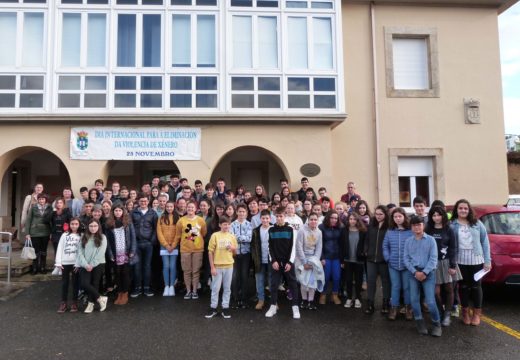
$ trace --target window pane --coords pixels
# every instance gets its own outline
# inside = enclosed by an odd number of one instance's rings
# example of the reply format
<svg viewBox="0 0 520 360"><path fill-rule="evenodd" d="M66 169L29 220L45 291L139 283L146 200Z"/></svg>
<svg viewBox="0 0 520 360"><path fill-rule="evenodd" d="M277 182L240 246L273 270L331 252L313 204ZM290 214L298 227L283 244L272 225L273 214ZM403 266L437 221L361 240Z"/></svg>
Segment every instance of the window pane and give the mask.
<svg viewBox="0 0 520 360"><path fill-rule="evenodd" d="M144 76L142 77L141 78L141 90L161 90L162 88L162 77L158 76Z"/></svg>
<svg viewBox="0 0 520 360"><path fill-rule="evenodd" d="M254 106L254 95L234 94L232 96L232 107L235 108L253 108Z"/></svg>
<svg viewBox="0 0 520 360"><path fill-rule="evenodd" d="M196 0L196 5L201 6L213 6L217 5L217 0Z"/></svg>
<svg viewBox="0 0 520 360"><path fill-rule="evenodd" d="M108 1L110 0L87 0L87 4L108 4Z"/></svg>
<svg viewBox="0 0 520 360"><path fill-rule="evenodd" d="M197 15L197 67L215 67L215 17L212 15Z"/></svg>
<svg viewBox="0 0 520 360"><path fill-rule="evenodd" d="M7 90L12 89L13 91L16 87L16 76L12 75L13 76L0 76L0 90Z"/></svg>
<svg viewBox="0 0 520 360"><path fill-rule="evenodd" d="M87 66L105 66L106 52L106 14L88 14L88 32L87 37L88 41L87 46Z"/></svg>
<svg viewBox="0 0 520 360"><path fill-rule="evenodd" d="M161 5L163 4L163 0L142 0L142 4L145 5Z"/></svg>
<svg viewBox="0 0 520 360"><path fill-rule="evenodd" d="M260 7L278 7L278 1L276 0L257 0L257 6Z"/></svg>
<svg viewBox="0 0 520 360"><path fill-rule="evenodd" d="M428 52L426 39L402 38L396 38L392 39L393 49L394 83L394 89L430 89L429 80Z"/></svg>
<svg viewBox="0 0 520 360"><path fill-rule="evenodd" d="M191 94L174 94L170 95L170 106L174 108L191 108L192 106L192 98Z"/></svg>
<svg viewBox="0 0 520 360"><path fill-rule="evenodd" d="M274 68L278 67L277 40L277 17L266 17L260 16L258 19L258 40L259 68Z"/></svg>
<svg viewBox="0 0 520 360"><path fill-rule="evenodd" d="M104 94L85 94L84 97L84 107L87 108L102 108L106 107L106 95Z"/></svg>
<svg viewBox="0 0 520 360"><path fill-rule="evenodd" d="M141 104L140 104L142 108L158 108L162 107L162 95L160 94L141 94Z"/></svg>
<svg viewBox="0 0 520 360"><path fill-rule="evenodd" d="M191 90L192 88L192 80L190 76L177 76L175 77L171 77L170 80L170 89L173 90Z"/></svg>
<svg viewBox="0 0 520 360"><path fill-rule="evenodd" d="M0 108L11 108L15 107L15 94L8 94L2 93L4 94L0 94Z"/></svg>
<svg viewBox="0 0 520 360"><path fill-rule="evenodd" d="M190 15L173 15L172 20L172 66L185 67L191 67L191 40Z"/></svg>
<svg viewBox="0 0 520 360"><path fill-rule="evenodd" d="M252 7L252 0L231 0L231 6Z"/></svg>
<svg viewBox="0 0 520 360"><path fill-rule="evenodd" d="M298 78L290 77L292 78L288 78L288 90L291 91L308 91L309 89L309 78Z"/></svg>
<svg viewBox="0 0 520 360"><path fill-rule="evenodd" d="M0 13L0 49L3 49L0 52L0 66L14 66L16 61L16 45L17 23L17 16L14 12L12 13Z"/></svg>
<svg viewBox="0 0 520 360"><path fill-rule="evenodd" d="M280 78L276 77L259 77L258 80L258 90L261 91L279 91L280 89Z"/></svg>
<svg viewBox="0 0 520 360"><path fill-rule="evenodd" d="M332 9L333 7L333 6L332 2L312 2L311 5L312 8L328 9Z"/></svg>
<svg viewBox="0 0 520 360"><path fill-rule="evenodd" d="M136 16L127 14L120 14L118 17L118 27L117 50L117 66L126 67L131 67L135 66L135 57L136 35Z"/></svg>
<svg viewBox="0 0 520 360"><path fill-rule="evenodd" d="M416 178L415 176L416 192L416 196L422 196L426 201L426 206L429 206L430 202L429 185L429 177L427 176L417 176Z"/></svg>
<svg viewBox="0 0 520 360"><path fill-rule="evenodd" d="M399 177L398 181L399 185L399 206L406 207L410 207L411 205L410 181L410 177Z"/></svg>
<svg viewBox="0 0 520 360"><path fill-rule="evenodd" d="M118 90L135 90L136 88L136 78L133 76L116 76L115 81L115 89Z"/></svg>
<svg viewBox="0 0 520 360"><path fill-rule="evenodd" d="M232 80L232 90L240 90L238 91L245 90L254 90L254 78L252 77L233 77Z"/></svg>
<svg viewBox="0 0 520 360"><path fill-rule="evenodd" d="M118 5L133 4L137 4L137 0L117 0L116 2Z"/></svg>
<svg viewBox="0 0 520 360"><path fill-rule="evenodd" d="M61 3L64 4L82 4L82 1L84 0L61 0Z"/></svg>
<svg viewBox="0 0 520 360"><path fill-rule="evenodd" d="M143 51L143 55L142 62L144 67L161 67L161 15L143 15L143 45L142 43Z"/></svg>
<svg viewBox="0 0 520 360"><path fill-rule="evenodd" d="M20 94L20 107L23 108L39 108L43 107L43 94Z"/></svg>
<svg viewBox="0 0 520 360"><path fill-rule="evenodd" d="M63 14L62 47L61 65L71 67L79 67L80 65L81 28L81 14L77 13L72 14L70 13Z"/></svg>
<svg viewBox="0 0 520 360"><path fill-rule="evenodd" d="M288 98L288 104L289 108L309 108L310 106L310 99L309 95L289 95Z"/></svg>
<svg viewBox="0 0 520 360"><path fill-rule="evenodd" d="M80 83L81 79L80 76L60 76L59 81L59 90L80 90Z"/></svg>
<svg viewBox="0 0 520 360"><path fill-rule="evenodd" d="M104 76L86 76L85 81L85 90L106 90L106 77Z"/></svg>
<svg viewBox="0 0 520 360"><path fill-rule="evenodd" d="M114 106L117 108L131 107L135 107L136 103L136 95L134 94L117 94L116 93L115 98Z"/></svg>
<svg viewBox="0 0 520 360"><path fill-rule="evenodd" d="M313 79L314 91L335 91L335 79L333 78L315 78Z"/></svg>
<svg viewBox="0 0 520 360"><path fill-rule="evenodd" d="M278 95L259 95L258 98L258 107L261 108L280 108L280 96Z"/></svg>
<svg viewBox="0 0 520 360"><path fill-rule="evenodd" d="M332 109L336 108L336 99L335 95L315 95L314 98L314 108L332 108Z"/></svg>
<svg viewBox="0 0 520 360"><path fill-rule="evenodd" d="M171 0L171 4L174 5L191 5L191 0Z"/></svg>
<svg viewBox="0 0 520 360"><path fill-rule="evenodd" d="M252 24L250 16L233 16L233 63L235 68L252 68Z"/></svg>
<svg viewBox="0 0 520 360"><path fill-rule="evenodd" d="M293 69L304 69L308 68L307 30L307 18L288 17L288 41L289 67Z"/></svg>
<svg viewBox="0 0 520 360"><path fill-rule="evenodd" d="M199 90L217 90L217 78L215 77L197 77L196 80L196 89Z"/></svg>
<svg viewBox="0 0 520 360"><path fill-rule="evenodd" d="M314 44L313 48L314 58L314 68L319 69L333 69L332 30L331 18L313 18L313 40Z"/></svg>
<svg viewBox="0 0 520 360"><path fill-rule="evenodd" d="M287 1L286 3L286 7L289 8L307 8L307 2L305 1Z"/></svg>
<svg viewBox="0 0 520 360"><path fill-rule="evenodd" d="M196 107L199 108L216 108L217 106L217 95L215 94L197 94L196 97Z"/></svg>
<svg viewBox="0 0 520 360"><path fill-rule="evenodd" d="M43 13L24 13L23 43L22 58L22 64L25 66L33 66L38 67L43 66L43 49L44 27L44 17Z"/></svg>
<svg viewBox="0 0 520 360"><path fill-rule="evenodd" d="M58 107L61 108L76 108L80 106L80 94L59 94L58 99Z"/></svg>
<svg viewBox="0 0 520 360"><path fill-rule="evenodd" d="M43 85L44 80L43 76L21 76L21 80L20 87L21 90L43 90L43 89L44 83Z"/></svg>

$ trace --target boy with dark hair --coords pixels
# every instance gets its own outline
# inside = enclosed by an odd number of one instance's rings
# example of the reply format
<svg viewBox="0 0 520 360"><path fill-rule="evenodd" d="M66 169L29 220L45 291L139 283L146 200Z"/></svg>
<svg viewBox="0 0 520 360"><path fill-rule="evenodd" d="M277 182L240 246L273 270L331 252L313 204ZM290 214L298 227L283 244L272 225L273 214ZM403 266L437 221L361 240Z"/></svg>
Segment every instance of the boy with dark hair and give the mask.
<svg viewBox="0 0 520 360"><path fill-rule="evenodd" d="M208 254L212 277L211 290L211 303L210 308L205 317L209 319L217 315L217 310L220 290L223 286L222 305L222 309L221 314L223 318L227 319L231 317L229 310L229 303L231 292L231 285L233 273L233 267L234 261L233 256L236 252L237 246L237 241L234 235L230 233L231 221L227 216L222 216L219 220L220 231L213 233L208 244Z"/></svg>
<svg viewBox="0 0 520 360"><path fill-rule="evenodd" d="M292 304L293 319L300 319L300 314L298 304L298 291L295 273L293 266L295 257L294 238L293 228L285 222L285 209L281 207L276 210L276 222L269 230L269 251L272 269L270 290L271 296L271 305L265 316L269 318L274 316L277 312L278 287L282 279L285 279L290 291L293 295Z"/></svg>
<svg viewBox="0 0 520 360"><path fill-rule="evenodd" d="M413 200L413 205L415 212L416 215L422 217L425 224L428 220L428 215L426 211L427 203L426 205L426 200L421 196L416 196Z"/></svg>
<svg viewBox="0 0 520 360"><path fill-rule="evenodd" d="M309 181L307 177L302 177L301 182L301 186L300 190L297 191L298 200L303 202L304 201L306 197L306 193L307 189L309 186Z"/></svg>
<svg viewBox="0 0 520 360"><path fill-rule="evenodd" d="M272 215L268 209L264 209L259 213L261 221L260 225L253 229L251 244L251 256L255 273L256 287L258 302L255 307L255 310L262 310L265 302L265 293L264 289L265 285L265 280L269 273L269 245L268 247L269 236L268 232L271 226L271 219Z"/></svg>

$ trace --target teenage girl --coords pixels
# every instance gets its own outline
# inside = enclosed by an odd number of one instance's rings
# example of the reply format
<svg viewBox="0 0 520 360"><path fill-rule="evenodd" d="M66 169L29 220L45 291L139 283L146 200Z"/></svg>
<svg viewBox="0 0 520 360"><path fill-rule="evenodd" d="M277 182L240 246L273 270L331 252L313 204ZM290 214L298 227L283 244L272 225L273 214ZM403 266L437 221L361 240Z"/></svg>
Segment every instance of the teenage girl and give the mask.
<svg viewBox="0 0 520 360"><path fill-rule="evenodd" d="M163 296L175 296L174 284L176 279L177 259L179 253L178 244L176 241L176 224L174 218L174 201L168 201L165 207L165 211L159 219L157 227L157 234L160 245L161 245L160 252L162 258L163 268L163 277L165 286Z"/></svg>
<svg viewBox="0 0 520 360"><path fill-rule="evenodd" d="M361 295L364 267L363 262L365 258L364 249L364 245L366 237L366 227L360 216L357 213L353 212L348 215L347 220L348 228L345 229L342 250L342 255L343 265L345 269L347 297L344 307L349 309L353 306L356 308L362 308ZM353 294L353 284L355 281L355 302Z"/></svg>

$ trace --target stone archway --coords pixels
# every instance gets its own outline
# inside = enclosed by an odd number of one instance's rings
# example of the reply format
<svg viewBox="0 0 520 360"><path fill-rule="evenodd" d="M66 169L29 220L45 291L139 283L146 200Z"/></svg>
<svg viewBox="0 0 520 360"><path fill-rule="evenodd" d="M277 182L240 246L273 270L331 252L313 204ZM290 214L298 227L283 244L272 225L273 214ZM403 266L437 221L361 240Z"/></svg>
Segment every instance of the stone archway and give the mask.
<svg viewBox="0 0 520 360"><path fill-rule="evenodd" d="M133 161L125 160L109 160L106 165L108 178L106 184L109 188L113 181L118 181L123 187L123 185L130 189L140 189L144 182L150 182L154 175L158 175L165 180L169 181L169 175L176 174L180 174L178 166L172 161L141 161L137 160Z"/></svg>
<svg viewBox="0 0 520 360"><path fill-rule="evenodd" d="M263 184L269 194L279 191L279 180L284 177L290 181L287 169L283 163L274 153L264 148L256 146L242 146L234 149L223 155L214 168L211 176L211 180L214 184L219 177L223 177L226 181L228 187L234 189L240 185L244 185L247 190L254 191L254 187L258 184Z"/></svg>

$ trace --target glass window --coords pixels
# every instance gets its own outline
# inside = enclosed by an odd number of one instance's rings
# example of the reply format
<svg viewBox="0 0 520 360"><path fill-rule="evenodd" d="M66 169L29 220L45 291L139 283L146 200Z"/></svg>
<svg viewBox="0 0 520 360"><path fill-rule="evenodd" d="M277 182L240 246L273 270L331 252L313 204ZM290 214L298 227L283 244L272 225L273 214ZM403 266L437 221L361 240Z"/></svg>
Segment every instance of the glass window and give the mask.
<svg viewBox="0 0 520 360"><path fill-rule="evenodd" d="M141 90L162 90L162 77L160 76L142 76L141 79Z"/></svg>
<svg viewBox="0 0 520 360"><path fill-rule="evenodd" d="M288 78L288 90L291 91L309 91L309 79L307 78L301 78L292 77Z"/></svg>
<svg viewBox="0 0 520 360"><path fill-rule="evenodd" d="M258 80L258 90L261 91L279 91L280 89L280 78L276 77L259 77Z"/></svg>
<svg viewBox="0 0 520 360"><path fill-rule="evenodd" d="M254 78L252 77L233 77L232 80L232 90L254 90Z"/></svg>
<svg viewBox="0 0 520 360"><path fill-rule="evenodd" d="M191 0L171 0L171 5L191 5Z"/></svg>
<svg viewBox="0 0 520 360"><path fill-rule="evenodd" d="M216 6L217 4L217 0L196 0L196 5L201 6Z"/></svg>
<svg viewBox="0 0 520 360"><path fill-rule="evenodd" d="M106 77L104 76L86 76L85 81L85 89L88 90L106 90Z"/></svg>
<svg viewBox="0 0 520 360"><path fill-rule="evenodd" d="M3 11L0 15L0 47L3 51L0 51L0 66L15 66L16 62L17 17L17 13L13 12L8 13Z"/></svg>
<svg viewBox="0 0 520 360"><path fill-rule="evenodd" d="M161 15L143 15L143 28L142 61L143 67L161 67Z"/></svg>
<svg viewBox="0 0 520 360"><path fill-rule="evenodd" d="M81 27L81 13L63 13L62 36L62 42L61 65L67 67L79 67L80 65Z"/></svg>
<svg viewBox="0 0 520 360"><path fill-rule="evenodd" d="M252 94L233 94L232 97L232 107L235 108L254 108L254 95Z"/></svg>
<svg viewBox="0 0 520 360"><path fill-rule="evenodd" d="M209 76L205 77L199 75L196 79L196 90L217 90L217 78L213 76Z"/></svg>
<svg viewBox="0 0 520 360"><path fill-rule="evenodd" d="M118 14L117 53L117 66L124 67L135 67L136 36L136 16L129 14Z"/></svg>
<svg viewBox="0 0 520 360"><path fill-rule="evenodd" d="M333 78L314 78L313 81L313 85L314 91L335 91L335 79Z"/></svg>
<svg viewBox="0 0 520 360"><path fill-rule="evenodd" d="M191 90L192 88L192 80L190 76L172 76L170 82L170 89L173 90Z"/></svg>
<svg viewBox="0 0 520 360"><path fill-rule="evenodd" d="M331 109L337 108L336 107L336 96L334 95L315 95L314 98L314 108Z"/></svg>
<svg viewBox="0 0 520 360"><path fill-rule="evenodd" d="M199 108L216 108L217 106L217 95L215 94L196 94L196 107Z"/></svg>
<svg viewBox="0 0 520 360"><path fill-rule="evenodd" d="M59 79L59 90L80 90L81 83L81 79L80 76L60 76Z"/></svg>
<svg viewBox="0 0 520 360"><path fill-rule="evenodd" d="M288 104L289 108L310 108L310 96L308 95L289 95L288 98Z"/></svg>
<svg viewBox="0 0 520 360"><path fill-rule="evenodd" d="M136 88L136 77L134 76L116 76L115 79L115 89L118 90L135 90Z"/></svg>
<svg viewBox="0 0 520 360"><path fill-rule="evenodd" d="M252 68L252 18L249 16L233 16L233 64L235 68Z"/></svg>
<svg viewBox="0 0 520 360"><path fill-rule="evenodd" d="M136 106L136 95L134 94L115 94L114 102L114 106L117 108L131 108Z"/></svg>
<svg viewBox="0 0 520 360"><path fill-rule="evenodd" d="M171 95L170 96L170 101L171 107L176 108L191 108L192 106L192 95L190 94L173 94Z"/></svg>
<svg viewBox="0 0 520 360"><path fill-rule="evenodd" d="M277 28L277 17L272 17L258 16L258 46L259 62L258 66L261 68L274 68L278 67L278 61Z"/></svg>
<svg viewBox="0 0 520 360"><path fill-rule="evenodd" d="M106 14L88 14L87 43L87 66L106 66Z"/></svg>
<svg viewBox="0 0 520 360"><path fill-rule="evenodd" d="M158 108L162 107L162 94L141 94L141 102L140 104L141 108Z"/></svg>
<svg viewBox="0 0 520 360"><path fill-rule="evenodd" d="M280 108L280 95L259 95L258 98L258 107L261 108Z"/></svg>
<svg viewBox="0 0 520 360"><path fill-rule="evenodd" d="M330 18L319 18L315 17L313 20L313 50L314 60L313 67L317 69L333 69L333 59L332 36L332 26Z"/></svg>
<svg viewBox="0 0 520 360"><path fill-rule="evenodd" d="M26 12L24 15L23 40L22 59L23 66L34 67L39 67L43 66L43 50L44 46L43 42L44 36L44 13L38 13Z"/></svg>
<svg viewBox="0 0 520 360"><path fill-rule="evenodd" d="M257 7L278 7L278 0L257 0L256 3Z"/></svg>
<svg viewBox="0 0 520 360"><path fill-rule="evenodd" d="M307 35L307 19L303 17L288 17L287 23L288 27L288 53L289 57L288 64L289 68L294 69L308 69L308 58Z"/></svg>
<svg viewBox="0 0 520 360"><path fill-rule="evenodd" d="M23 108L39 108L43 107L43 94L30 94L22 93L24 94L20 94L20 107Z"/></svg>
<svg viewBox="0 0 520 360"><path fill-rule="evenodd" d="M79 108L80 106L80 94L59 94L58 97L58 107L61 108Z"/></svg>
<svg viewBox="0 0 520 360"><path fill-rule="evenodd" d="M22 74L21 78L20 87L21 90L43 90L44 86L44 77L42 76L23 76Z"/></svg>
<svg viewBox="0 0 520 360"><path fill-rule="evenodd" d="M215 50L216 46L215 41L215 16L211 15L197 15L197 67L215 67Z"/></svg>
<svg viewBox="0 0 520 360"><path fill-rule="evenodd" d="M85 94L84 97L84 107L87 108L105 108L106 106L106 95L104 94Z"/></svg>
<svg viewBox="0 0 520 360"><path fill-rule="evenodd" d="M172 67L191 67L191 24L190 15L173 15L172 20Z"/></svg>
<svg viewBox="0 0 520 360"><path fill-rule="evenodd" d="M289 8L307 8L307 2L305 1L286 1L286 7Z"/></svg>
<svg viewBox="0 0 520 360"><path fill-rule="evenodd" d="M231 0L231 6L244 7L252 7L252 0Z"/></svg>
<svg viewBox="0 0 520 360"><path fill-rule="evenodd" d="M0 76L0 90L12 90L16 89L16 76L14 75L3 75L5 76Z"/></svg>
<svg viewBox="0 0 520 360"><path fill-rule="evenodd" d="M0 96L0 108L14 108L15 106L15 99L16 97L14 93L1 93Z"/></svg>

